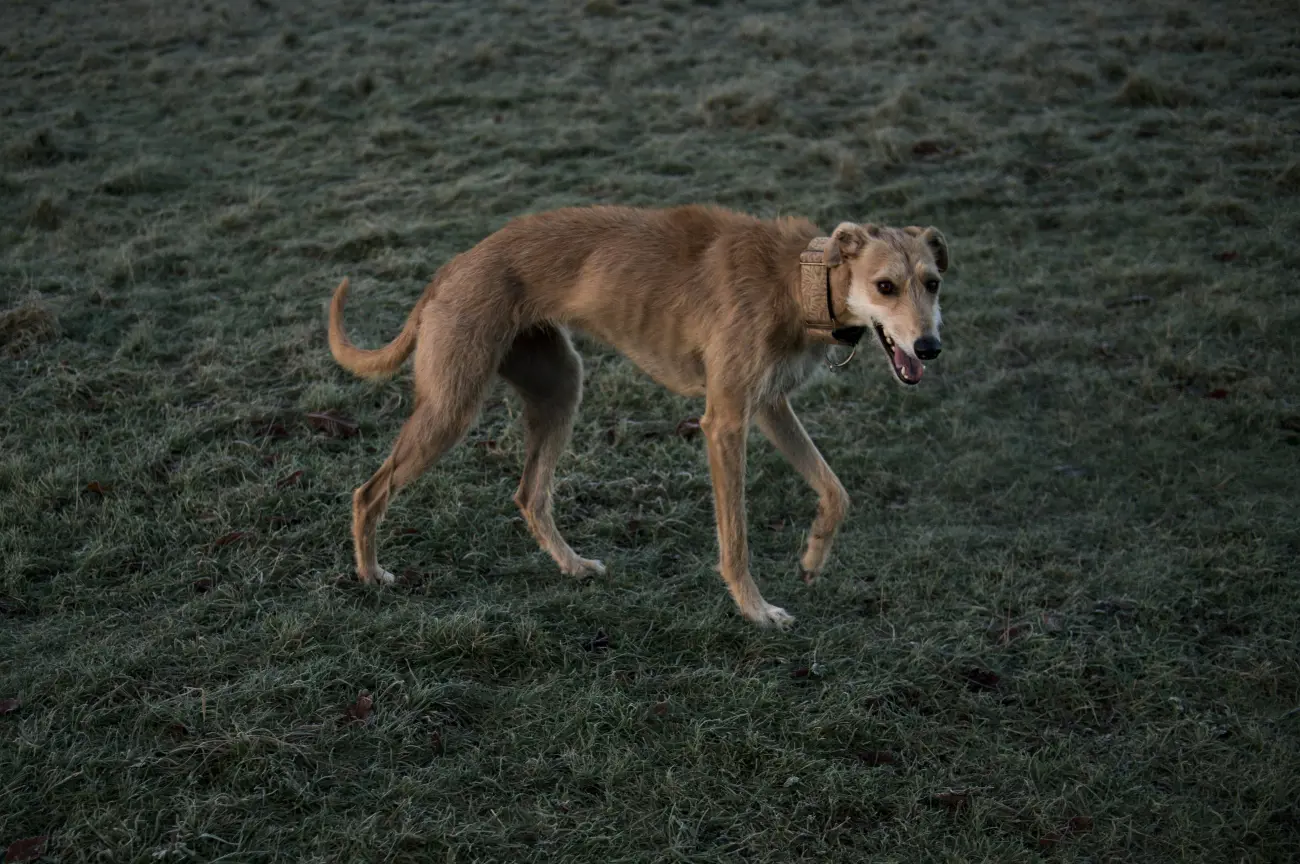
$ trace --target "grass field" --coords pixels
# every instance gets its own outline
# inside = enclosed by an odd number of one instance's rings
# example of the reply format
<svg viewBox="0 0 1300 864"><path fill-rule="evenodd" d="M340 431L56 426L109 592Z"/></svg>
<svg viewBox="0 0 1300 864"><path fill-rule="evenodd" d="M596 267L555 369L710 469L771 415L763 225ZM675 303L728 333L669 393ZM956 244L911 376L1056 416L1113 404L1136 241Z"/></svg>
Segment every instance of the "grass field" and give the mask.
<svg viewBox="0 0 1300 864"><path fill-rule="evenodd" d="M1289 861L1300 851L1300 249L1300 26L1292 2L900 3L553 2L4 2L0 18L0 700L0 758L0 844L47 834L46 861ZM914 391L897 387L876 351L800 393L795 406L856 502L825 579L804 587L795 565L816 498L757 435L747 478L754 573L767 598L798 617L789 633L760 632L737 617L718 576L708 473L700 440L674 434L703 404L667 394L615 353L586 341L586 402L557 489L557 520L577 550L609 564L608 577L568 581L536 547L510 501L523 455L514 395L496 390L470 438L398 500L380 531L381 561L403 578L388 591L359 586L350 574L349 495L378 465L411 407L407 374L378 385L349 378L324 346L325 300L344 274L354 279L349 328L361 345L388 341L433 270L513 216L566 204L711 202L755 213L940 226L952 245L942 356Z"/></svg>

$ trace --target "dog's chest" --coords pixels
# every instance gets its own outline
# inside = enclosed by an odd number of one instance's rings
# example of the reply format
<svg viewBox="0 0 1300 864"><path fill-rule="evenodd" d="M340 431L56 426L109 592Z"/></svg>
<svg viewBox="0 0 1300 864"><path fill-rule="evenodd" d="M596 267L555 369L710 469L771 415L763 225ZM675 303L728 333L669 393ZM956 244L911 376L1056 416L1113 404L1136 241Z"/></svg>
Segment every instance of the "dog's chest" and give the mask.
<svg viewBox="0 0 1300 864"><path fill-rule="evenodd" d="M770 401L793 392L813 378L822 368L823 352L818 347L780 358L765 374L760 387L760 401Z"/></svg>

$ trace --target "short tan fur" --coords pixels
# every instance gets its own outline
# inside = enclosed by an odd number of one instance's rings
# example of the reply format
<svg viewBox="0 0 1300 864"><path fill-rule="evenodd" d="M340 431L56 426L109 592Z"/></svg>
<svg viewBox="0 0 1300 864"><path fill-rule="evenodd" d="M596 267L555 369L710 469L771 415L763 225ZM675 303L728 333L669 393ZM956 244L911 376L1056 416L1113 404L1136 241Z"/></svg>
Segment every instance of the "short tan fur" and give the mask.
<svg viewBox="0 0 1300 864"><path fill-rule="evenodd" d="M367 582L393 581L377 560L375 529L396 492L416 478L466 433L495 374L511 384L522 398L527 453L515 500L536 540L568 575L605 572L602 563L578 556L558 531L552 513L553 476L581 401L582 363L570 340L570 328L580 329L618 349L659 382L678 393L704 397L703 431L714 492L721 574L742 616L761 625L787 626L793 618L763 598L750 573L745 520L744 477L747 431L755 424L819 495L819 506L800 565L809 580L822 571L850 498L793 413L788 396L817 370L827 348L808 329L800 289L800 255L820 232L804 219L763 220L716 208L692 206L662 210L603 207L565 209L518 218L444 265L425 288L396 340L377 350L358 349L345 336L342 319L349 281L339 284L330 306L329 343L335 360L358 376L390 375L413 353L415 406L385 463L353 496L353 537L358 577ZM824 252L839 325L873 330L900 382L919 381L922 360L938 355L938 282L948 265L948 244L933 227L896 229L844 222L835 229Z"/></svg>

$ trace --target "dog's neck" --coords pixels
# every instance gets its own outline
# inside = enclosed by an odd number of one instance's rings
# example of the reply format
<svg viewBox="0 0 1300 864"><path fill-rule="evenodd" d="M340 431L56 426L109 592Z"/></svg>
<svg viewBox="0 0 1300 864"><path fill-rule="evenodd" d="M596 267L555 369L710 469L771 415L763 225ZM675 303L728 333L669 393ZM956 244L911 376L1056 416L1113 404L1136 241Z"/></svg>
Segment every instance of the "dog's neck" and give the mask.
<svg viewBox="0 0 1300 864"><path fill-rule="evenodd" d="M843 298L836 298L832 283L832 268L825 263L824 252L831 238L817 237L810 241L800 256L800 272L799 301L803 316L805 333L813 341L834 345L856 345L867 328L847 326L837 319L836 310L843 309Z"/></svg>

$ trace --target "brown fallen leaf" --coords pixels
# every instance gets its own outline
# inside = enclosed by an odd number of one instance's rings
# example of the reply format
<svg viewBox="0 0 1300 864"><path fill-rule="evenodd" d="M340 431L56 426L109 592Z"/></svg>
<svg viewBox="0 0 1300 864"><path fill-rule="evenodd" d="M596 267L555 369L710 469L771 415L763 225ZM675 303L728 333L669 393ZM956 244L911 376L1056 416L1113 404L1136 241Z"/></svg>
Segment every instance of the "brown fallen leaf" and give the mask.
<svg viewBox="0 0 1300 864"><path fill-rule="evenodd" d="M665 701L661 701L653 704L650 710L653 715L660 717L666 716L669 709L668 703Z"/></svg>
<svg viewBox="0 0 1300 864"><path fill-rule="evenodd" d="M996 625L990 629L990 633L998 644L1003 646L1007 646L1020 637L1030 632L1030 628L1029 624L1022 622L1008 624Z"/></svg>
<svg viewBox="0 0 1300 864"><path fill-rule="evenodd" d="M1206 393L1206 398L1218 400L1222 400L1227 398L1229 394L1228 390L1224 388L1216 388Z"/></svg>
<svg viewBox="0 0 1300 864"><path fill-rule="evenodd" d="M307 419L313 428L332 438L350 438L359 434L359 423L334 409L325 411L307 413Z"/></svg>
<svg viewBox="0 0 1300 864"><path fill-rule="evenodd" d="M351 724L359 723L363 724L367 722L373 710L373 699L367 691L361 691L356 701L345 708L343 715L343 722Z"/></svg>
<svg viewBox="0 0 1300 864"><path fill-rule="evenodd" d="M886 598L878 597L869 597L865 599L860 608L858 614L869 616L882 616L892 608L892 601Z"/></svg>
<svg viewBox="0 0 1300 864"><path fill-rule="evenodd" d="M688 417L678 423L675 430L676 435L686 440L691 440L695 437L700 434L702 430L699 417Z"/></svg>
<svg viewBox="0 0 1300 864"><path fill-rule="evenodd" d="M1220 262L1225 263L1231 262L1237 260L1239 256L1238 252L1234 250L1225 250L1214 254L1214 259Z"/></svg>
<svg viewBox="0 0 1300 864"><path fill-rule="evenodd" d="M1000 682L1000 676L990 670L976 667L972 667L963 671L962 675L966 680L968 689L977 691L982 690L993 690L997 688Z"/></svg>
<svg viewBox="0 0 1300 864"><path fill-rule="evenodd" d="M195 593L206 593L214 588L214 580L210 577L202 577L192 582L192 587Z"/></svg>
<svg viewBox="0 0 1300 864"><path fill-rule="evenodd" d="M91 481L86 486L84 490L84 494L97 496L101 498L106 496L109 488L97 481Z"/></svg>
<svg viewBox="0 0 1300 864"><path fill-rule="evenodd" d="M21 705L21 701L16 698L5 698L0 700L0 715L5 715L16 712Z"/></svg>
<svg viewBox="0 0 1300 864"><path fill-rule="evenodd" d="M1162 127L1159 121L1155 120L1142 122L1134 132L1135 137L1141 139L1147 139L1156 137L1161 134Z"/></svg>
<svg viewBox="0 0 1300 864"><path fill-rule="evenodd" d="M444 755L446 751L446 745L441 730L437 728L431 730L429 742L432 750L439 755Z"/></svg>
<svg viewBox="0 0 1300 864"><path fill-rule="evenodd" d="M1153 302L1153 298L1149 295L1141 294L1136 294L1123 298L1119 298L1105 302L1104 305L1108 309L1128 306L1143 305Z"/></svg>
<svg viewBox="0 0 1300 864"><path fill-rule="evenodd" d="M797 667L791 670L790 674L792 678L799 679L818 679L823 678L828 669L821 663L814 662L810 665Z"/></svg>
<svg viewBox="0 0 1300 864"><path fill-rule="evenodd" d="M249 536L245 531L235 530L228 533L217 538L211 544L214 549L226 546L248 537Z"/></svg>
<svg viewBox="0 0 1300 864"><path fill-rule="evenodd" d="M1069 819L1065 826L1044 835L1038 841L1039 849L1049 849L1059 844L1071 835L1090 832L1093 827L1093 821L1091 817L1085 816L1074 816Z"/></svg>
<svg viewBox="0 0 1300 864"><path fill-rule="evenodd" d="M406 527L399 530L397 533L403 536L409 536L418 535L421 531L414 527Z"/></svg>
<svg viewBox="0 0 1300 864"><path fill-rule="evenodd" d="M1125 598L1104 598L1095 602L1093 609L1093 614L1110 615L1121 617L1131 617L1135 615L1137 604L1132 600Z"/></svg>
<svg viewBox="0 0 1300 864"><path fill-rule="evenodd" d="M167 727L167 731L170 736L176 739L184 738L190 734L190 731L186 725L180 722L172 722Z"/></svg>
<svg viewBox="0 0 1300 864"><path fill-rule="evenodd" d="M396 574L396 584L403 586L417 587L426 583L430 578L427 573L411 568L404 568L400 573Z"/></svg>
<svg viewBox="0 0 1300 864"><path fill-rule="evenodd" d="M942 807L953 813L959 812L967 808L970 802L970 792L965 790L949 790L932 795L929 801L933 806Z"/></svg>
<svg viewBox="0 0 1300 864"><path fill-rule="evenodd" d="M299 484L304 476L304 470L298 469L277 481L276 487L281 489L290 486Z"/></svg>
<svg viewBox="0 0 1300 864"><path fill-rule="evenodd" d="M1071 831L1075 833L1084 833L1092 830L1094 825L1093 819L1088 816L1074 816L1069 819L1068 826Z"/></svg>
<svg viewBox="0 0 1300 864"><path fill-rule="evenodd" d="M0 860L8 864L19 864L19 862L29 862L37 860L43 855L49 838L47 834L16 841L9 846Z"/></svg>
<svg viewBox="0 0 1300 864"><path fill-rule="evenodd" d="M582 647L587 651L592 652L605 652L611 645L611 639L601 627L593 638L584 642Z"/></svg>
<svg viewBox="0 0 1300 864"><path fill-rule="evenodd" d="M271 421L269 422L255 424L254 433L257 437L263 437L277 440L290 437L289 430L280 422Z"/></svg>
<svg viewBox="0 0 1300 864"><path fill-rule="evenodd" d="M858 761L865 765L873 767L896 764L897 758L892 752L883 750L873 750L871 751L858 751L855 755Z"/></svg>
<svg viewBox="0 0 1300 864"><path fill-rule="evenodd" d="M923 139L914 143L911 149L913 155L920 158L955 155L958 151L956 147L938 141L927 139Z"/></svg>

